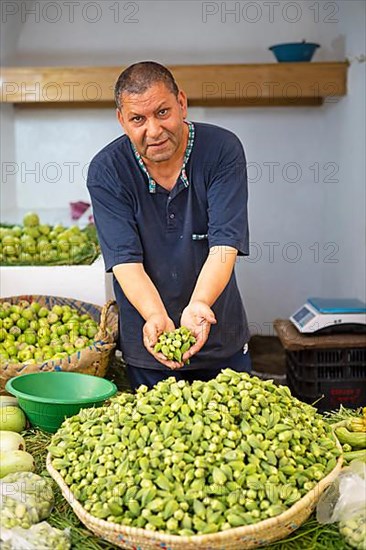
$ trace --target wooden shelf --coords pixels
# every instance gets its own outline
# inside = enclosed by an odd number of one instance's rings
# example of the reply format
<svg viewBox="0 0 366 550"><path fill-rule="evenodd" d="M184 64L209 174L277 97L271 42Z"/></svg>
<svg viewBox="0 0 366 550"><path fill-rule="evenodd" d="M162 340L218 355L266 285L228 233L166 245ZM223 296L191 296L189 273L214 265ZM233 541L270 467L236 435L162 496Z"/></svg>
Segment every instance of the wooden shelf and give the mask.
<svg viewBox="0 0 366 550"><path fill-rule="evenodd" d="M272 106L321 105L325 99L337 98L346 95L348 62L335 62L283 63L257 64L205 65L184 65L170 66L179 86L186 91L190 106ZM0 92L0 101L21 106L68 107L113 107L113 86L124 67L5 67L1 69Z"/></svg>

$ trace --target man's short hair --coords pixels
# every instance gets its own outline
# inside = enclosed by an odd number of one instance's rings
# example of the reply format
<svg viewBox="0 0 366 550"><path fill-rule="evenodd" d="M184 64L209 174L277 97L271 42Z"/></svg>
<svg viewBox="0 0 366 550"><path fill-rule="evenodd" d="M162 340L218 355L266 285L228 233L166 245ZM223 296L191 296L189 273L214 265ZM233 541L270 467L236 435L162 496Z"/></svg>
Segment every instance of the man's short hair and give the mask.
<svg viewBox="0 0 366 550"><path fill-rule="evenodd" d="M114 95L117 108L121 109L121 97L123 93L132 94L142 94L153 85L157 83L163 82L169 90L177 97L179 90L175 80L171 72L164 66L156 62L150 61L143 61L131 65L124 70L119 76L115 86Z"/></svg>

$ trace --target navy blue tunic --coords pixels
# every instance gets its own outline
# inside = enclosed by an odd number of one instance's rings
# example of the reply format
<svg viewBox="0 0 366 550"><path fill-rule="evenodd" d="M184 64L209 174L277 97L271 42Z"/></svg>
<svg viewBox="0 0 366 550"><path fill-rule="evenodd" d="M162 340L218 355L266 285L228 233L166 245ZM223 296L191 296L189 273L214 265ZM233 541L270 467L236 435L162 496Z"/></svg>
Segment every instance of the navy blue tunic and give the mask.
<svg viewBox="0 0 366 550"><path fill-rule="evenodd" d="M183 310L188 304L198 276L211 248L218 245L237 248L239 255L249 255L249 245L247 209L247 179L245 155L239 139L230 131L208 124L194 123L195 135L193 147L185 169L189 185L180 177L170 193L157 183L155 192L149 191L148 176L139 165L128 136L119 137L100 151L93 159L89 168L87 184L91 198L96 225L107 272L118 264L140 262L158 290L168 313L176 327L180 327L180 318ZM247 321L234 272L226 288L212 307L218 323L212 326L208 341L185 369L209 368L238 352L249 339ZM115 277L114 289L120 313L120 344L125 362L135 367L167 369L147 352L142 341L142 330L145 321L124 295ZM221 255L224 262L228 250Z"/></svg>

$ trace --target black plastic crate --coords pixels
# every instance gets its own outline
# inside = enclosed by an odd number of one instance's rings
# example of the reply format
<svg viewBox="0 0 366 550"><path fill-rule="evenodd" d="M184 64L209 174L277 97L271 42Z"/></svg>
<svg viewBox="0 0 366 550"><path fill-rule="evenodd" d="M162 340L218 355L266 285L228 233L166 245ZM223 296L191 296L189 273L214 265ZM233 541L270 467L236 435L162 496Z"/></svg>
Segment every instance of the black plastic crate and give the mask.
<svg viewBox="0 0 366 550"><path fill-rule="evenodd" d="M336 409L342 404L347 407L354 408L366 405L366 348L340 349L306 349L298 351L286 351L287 382L293 395L306 402L314 404L320 411Z"/></svg>

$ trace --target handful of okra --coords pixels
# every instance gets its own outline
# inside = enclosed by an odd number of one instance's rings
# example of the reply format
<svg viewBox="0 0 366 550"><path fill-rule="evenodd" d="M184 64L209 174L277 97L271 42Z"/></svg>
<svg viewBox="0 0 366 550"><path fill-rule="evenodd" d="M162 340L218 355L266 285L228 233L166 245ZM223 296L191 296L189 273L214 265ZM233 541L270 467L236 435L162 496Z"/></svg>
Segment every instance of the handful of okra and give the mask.
<svg viewBox="0 0 366 550"><path fill-rule="evenodd" d="M181 362L183 356L191 347L196 341L196 339L188 328L183 326L171 332L163 332L159 337L157 342L154 347L154 352L161 352L167 359ZM187 360L185 364L189 364L189 360Z"/></svg>

